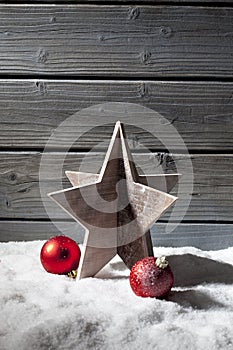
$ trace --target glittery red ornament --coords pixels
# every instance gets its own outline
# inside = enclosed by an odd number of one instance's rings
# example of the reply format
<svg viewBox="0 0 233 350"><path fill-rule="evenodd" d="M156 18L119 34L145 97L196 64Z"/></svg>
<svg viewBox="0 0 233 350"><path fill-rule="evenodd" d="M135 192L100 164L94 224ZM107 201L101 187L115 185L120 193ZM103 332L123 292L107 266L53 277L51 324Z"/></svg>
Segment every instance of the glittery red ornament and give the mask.
<svg viewBox="0 0 233 350"><path fill-rule="evenodd" d="M132 268L130 274L130 284L132 289L136 295L143 297L151 297L162 298L166 296L172 288L174 281L173 273L165 257L157 258L151 257L147 257L137 262Z"/></svg>
<svg viewBox="0 0 233 350"><path fill-rule="evenodd" d="M43 246L41 250L40 256L41 262L46 271L55 274L67 274L74 270L78 268L81 252L79 247L77 243L73 240L65 236L57 236L48 240Z"/></svg>

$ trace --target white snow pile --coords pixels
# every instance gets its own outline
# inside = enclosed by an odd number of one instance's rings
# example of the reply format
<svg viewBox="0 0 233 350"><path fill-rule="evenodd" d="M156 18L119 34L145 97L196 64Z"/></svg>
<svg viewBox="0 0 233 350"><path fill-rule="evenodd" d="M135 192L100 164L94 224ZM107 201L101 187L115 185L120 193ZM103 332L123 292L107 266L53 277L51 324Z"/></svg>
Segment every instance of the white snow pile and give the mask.
<svg viewBox="0 0 233 350"><path fill-rule="evenodd" d="M166 255L175 274L175 285L167 301L150 298L140 298L133 293L129 284L129 272L118 257L114 258L96 277L75 281L65 276L49 274L43 268L40 262L40 251L44 241L12 242L0 244L0 272L1 276L0 295L0 350L74 350L79 349L124 350L150 350L179 349L198 350L233 349L233 248L217 251L206 252L193 248L155 248L155 256Z"/></svg>

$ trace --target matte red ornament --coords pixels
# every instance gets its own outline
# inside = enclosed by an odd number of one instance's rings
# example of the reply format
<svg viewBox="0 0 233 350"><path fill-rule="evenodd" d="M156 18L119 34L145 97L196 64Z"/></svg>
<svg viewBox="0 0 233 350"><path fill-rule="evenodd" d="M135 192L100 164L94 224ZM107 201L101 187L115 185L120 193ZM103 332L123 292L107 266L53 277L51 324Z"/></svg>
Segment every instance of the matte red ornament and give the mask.
<svg viewBox="0 0 233 350"><path fill-rule="evenodd" d="M132 267L130 274L130 284L132 289L136 295L143 297L149 297L162 298L166 296L172 288L174 281L174 277L171 269L165 257L157 258L152 257L148 257L140 260Z"/></svg>
<svg viewBox="0 0 233 350"><path fill-rule="evenodd" d="M43 246L41 250L40 256L41 262L46 271L55 274L67 274L73 270L77 269L79 264L81 253L80 249L77 243L73 240L68 237L64 236L57 236L48 240Z"/></svg>

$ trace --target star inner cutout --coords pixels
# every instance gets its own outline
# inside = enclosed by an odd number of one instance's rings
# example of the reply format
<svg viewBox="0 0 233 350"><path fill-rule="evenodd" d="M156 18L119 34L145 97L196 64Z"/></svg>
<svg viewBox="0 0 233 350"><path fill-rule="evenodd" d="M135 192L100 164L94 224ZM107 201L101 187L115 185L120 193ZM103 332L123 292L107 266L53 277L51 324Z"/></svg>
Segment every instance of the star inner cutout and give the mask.
<svg viewBox="0 0 233 350"><path fill-rule="evenodd" d="M167 187L167 191L171 190L178 181L179 174L142 176L138 174L124 134L123 125L117 121L101 170L99 174L66 171L67 176L74 187L52 193L48 195L86 229L84 241L84 251L81 257L78 273L78 279L95 276L117 253L129 269L139 260L148 256L153 256L153 248L149 229L156 220L176 201L177 198L162 191ZM150 187L146 185L149 178Z"/></svg>

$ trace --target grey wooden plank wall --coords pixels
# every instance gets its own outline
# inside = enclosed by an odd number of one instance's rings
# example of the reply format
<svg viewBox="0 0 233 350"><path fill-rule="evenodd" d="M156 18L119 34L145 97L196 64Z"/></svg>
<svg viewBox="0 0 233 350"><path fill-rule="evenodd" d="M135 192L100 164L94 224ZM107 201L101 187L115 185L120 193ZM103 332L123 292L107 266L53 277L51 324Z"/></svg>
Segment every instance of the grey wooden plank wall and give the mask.
<svg viewBox="0 0 233 350"><path fill-rule="evenodd" d="M72 235L75 229L81 242L83 235L82 230L40 192L39 179L39 168L43 149L54 129L69 116L83 108L106 102L126 102L137 103L157 111L176 127L189 149L194 171L194 188L190 194L188 182L183 188L174 223L169 221L169 211L152 230L154 245L193 245L203 249L220 249L233 244L233 17L233 1L164 1L108 1L104 3L98 0L67 3L53 0L22 3L0 3L0 155L0 241L46 239L59 233L56 222L64 228L64 233ZM157 140L143 130L127 126L127 132L131 139L131 147L134 152L134 142L139 142L153 151L149 158L140 152L135 155L144 165L148 172L153 172L160 164L167 173L175 171L177 163L184 173L188 173L187 156L179 152L178 145L174 144L174 154L169 154ZM64 170L78 169L83 158L91 148L103 140L108 141L113 127L109 127L98 128L82 136L71 148L65 160ZM49 192L58 186L59 178L53 175L64 154L65 143L62 138L57 145L58 152L52 152L50 168L43 181L43 188ZM191 204L183 220L172 233L166 234L166 228L176 224L183 207L183 200L187 195L191 195ZM101 163L105 149L101 147L98 152L86 158L87 166L98 159ZM54 223L50 221L44 208L43 201L52 210ZM67 127L66 137L72 136L75 131ZM63 172L63 186L69 186ZM85 123L80 124L80 135ZM167 135L172 142L173 135Z"/></svg>

